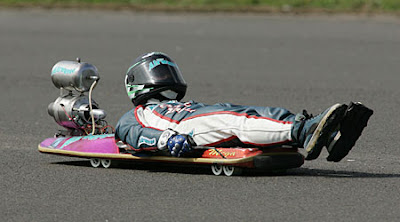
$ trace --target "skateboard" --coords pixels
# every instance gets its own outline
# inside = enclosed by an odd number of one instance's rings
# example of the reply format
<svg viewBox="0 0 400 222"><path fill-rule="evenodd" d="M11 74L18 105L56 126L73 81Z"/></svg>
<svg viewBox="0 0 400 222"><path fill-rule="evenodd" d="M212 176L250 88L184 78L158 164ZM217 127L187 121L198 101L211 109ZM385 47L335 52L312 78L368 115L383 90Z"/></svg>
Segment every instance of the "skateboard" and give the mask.
<svg viewBox="0 0 400 222"><path fill-rule="evenodd" d="M158 156L157 154L126 152L124 143L115 143L114 134L102 134L98 135L74 136L47 138L39 144L38 148L41 153L51 154L84 158L89 159L91 166L108 168L112 166L112 163L120 160L142 162L156 162L201 165L210 165L211 170L214 175L220 175L224 174L228 176L239 175L243 172L243 169L254 169L267 171L282 170L299 167L304 164L304 156L298 152L297 148L282 147L262 149L258 148L242 148L194 147L195 152L194 156L184 157Z"/></svg>

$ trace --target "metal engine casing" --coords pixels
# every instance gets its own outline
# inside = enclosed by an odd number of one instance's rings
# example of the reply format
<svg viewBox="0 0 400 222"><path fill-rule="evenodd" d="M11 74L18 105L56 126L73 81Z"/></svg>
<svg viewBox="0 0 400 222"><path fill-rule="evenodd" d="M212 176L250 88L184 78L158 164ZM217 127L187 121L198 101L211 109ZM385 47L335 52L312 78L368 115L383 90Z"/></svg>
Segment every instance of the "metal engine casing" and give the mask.
<svg viewBox="0 0 400 222"><path fill-rule="evenodd" d="M88 63L82 63L79 61L60 61L53 66L51 73L51 78L54 84L58 88L62 88L70 91L75 90L79 92L87 92L90 88L94 81L99 80L99 74L97 69L95 66Z"/></svg>
<svg viewBox="0 0 400 222"><path fill-rule="evenodd" d="M86 125L92 123L91 118L89 107L89 100L88 96L82 95L79 96L75 95L69 94L57 98L55 102L49 104L48 109L49 115L53 117L58 124L66 128L71 129L80 129ZM103 110L99 109L97 103L92 100L92 104L94 117L95 121L97 121L105 118L106 114Z"/></svg>

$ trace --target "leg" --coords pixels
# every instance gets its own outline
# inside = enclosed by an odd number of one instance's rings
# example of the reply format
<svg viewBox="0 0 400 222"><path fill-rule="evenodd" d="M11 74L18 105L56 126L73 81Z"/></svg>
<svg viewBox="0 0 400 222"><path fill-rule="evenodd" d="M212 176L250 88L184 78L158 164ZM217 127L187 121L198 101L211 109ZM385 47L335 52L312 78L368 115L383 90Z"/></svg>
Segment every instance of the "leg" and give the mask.
<svg viewBox="0 0 400 222"><path fill-rule="evenodd" d="M291 131L292 125L295 115L286 110L281 108L259 107L239 107L234 107L230 110L226 110L222 112L216 112L209 115L200 115L197 117L186 120L175 129L180 132L187 132L193 136L193 138L198 145L213 146L252 146L263 147L291 143Z"/></svg>

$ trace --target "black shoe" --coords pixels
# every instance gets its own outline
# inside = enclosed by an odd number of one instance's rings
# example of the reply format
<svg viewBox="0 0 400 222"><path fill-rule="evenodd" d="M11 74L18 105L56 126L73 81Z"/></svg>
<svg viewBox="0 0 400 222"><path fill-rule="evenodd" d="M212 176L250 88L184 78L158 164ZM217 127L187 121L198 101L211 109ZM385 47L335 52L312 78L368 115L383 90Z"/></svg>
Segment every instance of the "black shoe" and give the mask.
<svg viewBox="0 0 400 222"><path fill-rule="evenodd" d="M320 154L323 147L327 145L330 136L338 126L342 119L347 108L347 106L343 104L337 104L332 106L326 110L322 113L316 116L311 118L307 117L301 124L302 124L299 128L300 133L297 137L300 144L306 149L307 153L306 160L312 160L317 158Z"/></svg>
<svg viewBox="0 0 400 222"><path fill-rule="evenodd" d="M336 133L332 134L331 138L327 147L329 154L327 158L328 161L338 162L344 158L349 152L355 144L358 139L362 133L363 129L367 126L367 122L373 113L373 111L360 103L355 103L351 102L349 105L344 117L340 125L340 129Z"/></svg>

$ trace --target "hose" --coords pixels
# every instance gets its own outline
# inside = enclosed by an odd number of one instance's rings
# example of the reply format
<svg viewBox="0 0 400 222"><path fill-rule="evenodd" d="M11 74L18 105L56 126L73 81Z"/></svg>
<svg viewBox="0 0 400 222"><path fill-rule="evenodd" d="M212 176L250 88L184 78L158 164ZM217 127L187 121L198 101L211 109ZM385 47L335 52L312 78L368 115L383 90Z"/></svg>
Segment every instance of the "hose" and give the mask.
<svg viewBox="0 0 400 222"><path fill-rule="evenodd" d="M92 100L91 98L93 89L96 85L97 84L97 80L95 80L92 84L89 91L89 109L92 121L92 135L96 134L95 133L95 121L93 111L92 104Z"/></svg>

